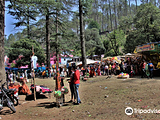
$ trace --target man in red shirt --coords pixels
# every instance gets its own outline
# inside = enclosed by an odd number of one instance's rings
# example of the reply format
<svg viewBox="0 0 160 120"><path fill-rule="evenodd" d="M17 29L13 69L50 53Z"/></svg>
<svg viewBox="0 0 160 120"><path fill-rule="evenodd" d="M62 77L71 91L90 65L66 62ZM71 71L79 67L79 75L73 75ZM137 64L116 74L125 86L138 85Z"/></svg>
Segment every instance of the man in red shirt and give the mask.
<svg viewBox="0 0 160 120"><path fill-rule="evenodd" d="M80 74L79 69L78 71L76 66L73 66L73 70L75 71L74 74L74 83L76 96L77 102L76 104L78 104L78 106L81 102L79 95L79 91L78 90L80 82Z"/></svg>

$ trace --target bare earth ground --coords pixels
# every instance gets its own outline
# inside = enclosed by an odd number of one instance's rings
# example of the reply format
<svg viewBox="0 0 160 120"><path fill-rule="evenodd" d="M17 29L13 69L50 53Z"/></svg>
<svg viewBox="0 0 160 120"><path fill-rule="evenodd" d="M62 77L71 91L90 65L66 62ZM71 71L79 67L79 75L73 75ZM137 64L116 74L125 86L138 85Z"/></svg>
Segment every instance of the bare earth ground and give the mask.
<svg viewBox="0 0 160 120"><path fill-rule="evenodd" d="M149 79L137 77L126 79L117 79L114 75L110 78L106 79L106 76L98 76L100 77L91 78L87 81L81 81L79 91L82 104L78 105L74 105L71 103L67 103L70 99L70 92L65 96L66 102L64 106L57 108L54 104L56 100L52 93L50 98L47 94L43 94L48 98L41 98L34 101L25 101L25 96L20 94L20 105L16 106L17 113L12 114L9 108L5 107L1 112L0 119L7 120L55 120L66 119L64 120L71 119L73 120L78 119L96 119L101 120L99 119L116 120L138 120L136 119L145 120L160 120L160 114L151 113L145 114L140 114L136 113L129 116L125 114L125 108L128 106L134 108L145 109L160 109L160 94L159 90L160 82L160 78L157 77L153 79ZM42 79L36 78L36 84L39 85L43 84L50 88L50 89L54 90L55 86L55 80L51 79ZM66 80L64 85L69 88L68 82ZM146 106L146 108L141 107ZM30 85L30 83L27 84Z"/></svg>

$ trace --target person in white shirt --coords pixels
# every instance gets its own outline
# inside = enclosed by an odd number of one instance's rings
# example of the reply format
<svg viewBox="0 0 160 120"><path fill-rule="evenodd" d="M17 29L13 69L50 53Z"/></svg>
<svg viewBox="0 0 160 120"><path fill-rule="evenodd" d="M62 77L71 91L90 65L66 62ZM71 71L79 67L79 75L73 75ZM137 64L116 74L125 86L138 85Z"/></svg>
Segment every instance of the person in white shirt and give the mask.
<svg viewBox="0 0 160 120"><path fill-rule="evenodd" d="M109 73L108 68L108 64L106 64L105 67L105 72L108 76Z"/></svg>
<svg viewBox="0 0 160 120"><path fill-rule="evenodd" d="M31 58L31 67L35 69L37 68L37 60L38 60L37 56L34 56L34 52Z"/></svg>
<svg viewBox="0 0 160 120"><path fill-rule="evenodd" d="M12 84L13 80L13 72L11 72L9 76L10 81Z"/></svg>

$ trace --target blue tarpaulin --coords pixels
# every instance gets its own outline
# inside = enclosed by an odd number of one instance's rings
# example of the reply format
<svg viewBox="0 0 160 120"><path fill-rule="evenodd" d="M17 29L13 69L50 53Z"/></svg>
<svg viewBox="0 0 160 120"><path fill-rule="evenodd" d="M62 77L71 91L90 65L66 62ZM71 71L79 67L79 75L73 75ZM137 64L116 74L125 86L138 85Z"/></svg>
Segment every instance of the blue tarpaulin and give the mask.
<svg viewBox="0 0 160 120"><path fill-rule="evenodd" d="M38 67L38 70L42 71L46 70L46 67Z"/></svg>

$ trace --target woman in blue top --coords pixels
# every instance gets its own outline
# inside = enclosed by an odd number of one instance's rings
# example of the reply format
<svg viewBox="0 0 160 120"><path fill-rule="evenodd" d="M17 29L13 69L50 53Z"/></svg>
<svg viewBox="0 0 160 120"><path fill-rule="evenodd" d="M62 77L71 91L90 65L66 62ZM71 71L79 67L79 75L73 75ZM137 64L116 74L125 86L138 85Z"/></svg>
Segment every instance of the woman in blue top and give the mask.
<svg viewBox="0 0 160 120"><path fill-rule="evenodd" d="M153 76L153 62L152 64L151 59L148 64L148 68L150 73L150 77L152 80Z"/></svg>

